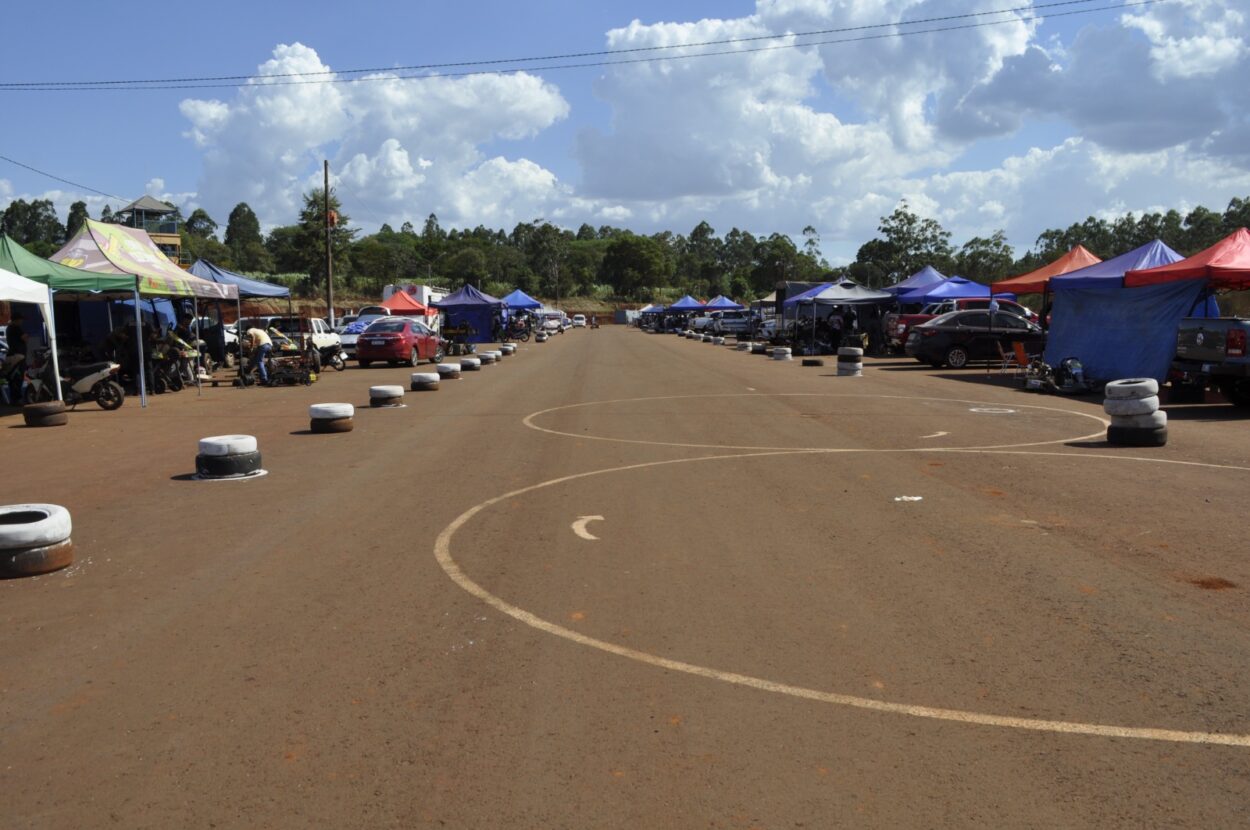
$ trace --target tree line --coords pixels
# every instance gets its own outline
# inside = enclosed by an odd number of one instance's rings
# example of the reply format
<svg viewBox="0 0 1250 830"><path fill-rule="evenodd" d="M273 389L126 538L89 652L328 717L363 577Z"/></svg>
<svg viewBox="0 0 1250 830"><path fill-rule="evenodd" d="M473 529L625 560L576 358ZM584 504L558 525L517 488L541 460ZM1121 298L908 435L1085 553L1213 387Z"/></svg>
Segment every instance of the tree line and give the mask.
<svg viewBox="0 0 1250 830"><path fill-rule="evenodd" d="M1250 198L1233 198L1222 213L1200 206L1183 215L1175 210L1107 219L1091 217L1066 227L1043 230L1032 249L1017 257L1002 230L953 246L950 233L936 220L917 216L905 201L879 220L878 235L861 246L852 264L832 269L821 254L818 232L808 225L799 244L783 233L756 235L735 227L721 236L704 220L685 235L668 231L646 235L611 226L582 224L575 232L539 218L505 229L444 229L433 213L418 227L406 221L396 230L386 223L373 235L353 228L332 188L329 205L337 220L331 230L335 287L347 296L377 297L386 283L427 282L454 288L470 283L496 295L517 288L548 299L575 295L638 301L671 300L685 293L708 297L721 293L744 300L768 294L780 280L812 281L845 276L871 287L889 286L930 264L940 271L987 283L1039 268L1079 243L1106 260L1158 238L1185 256L1209 246L1237 228L1250 225ZM306 193L297 222L263 233L256 213L244 201L233 207L224 229L201 207L179 220L184 252L232 270L287 284L302 296L319 296L325 284L325 220L323 191ZM17 200L0 213L0 229L40 256L49 256L77 231L88 214L85 202L74 202L63 225L50 200ZM105 205L100 220L115 221L111 208Z"/></svg>

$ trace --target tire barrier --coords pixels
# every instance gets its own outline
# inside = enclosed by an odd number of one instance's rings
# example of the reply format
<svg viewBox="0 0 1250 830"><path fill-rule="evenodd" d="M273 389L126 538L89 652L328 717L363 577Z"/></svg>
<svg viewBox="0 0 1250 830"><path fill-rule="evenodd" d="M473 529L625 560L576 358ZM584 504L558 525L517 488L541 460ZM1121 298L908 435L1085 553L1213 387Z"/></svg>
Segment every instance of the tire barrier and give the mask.
<svg viewBox="0 0 1250 830"><path fill-rule="evenodd" d="M514 356L516 352L516 346L513 344L503 344L500 348L501 353L506 356Z"/></svg>
<svg viewBox="0 0 1250 830"><path fill-rule="evenodd" d="M819 358L803 358L800 364L804 367L820 367L825 365L823 359Z"/></svg>
<svg viewBox="0 0 1250 830"><path fill-rule="evenodd" d="M858 347L839 347L838 352L838 366L837 375L841 377L862 377L863 362L862 364L863 349Z"/></svg>
<svg viewBox="0 0 1250 830"><path fill-rule="evenodd" d="M440 387L440 375L437 371L433 373L412 373L410 379L410 389L413 391L438 391Z"/></svg>
<svg viewBox="0 0 1250 830"><path fill-rule="evenodd" d="M702 334L700 337L701 341L705 343L711 343L714 338L709 334Z"/></svg>
<svg viewBox="0 0 1250 830"><path fill-rule="evenodd" d="M248 435L223 435L200 439L198 446L199 451L195 459L196 477L200 479L218 480L223 479L241 479L264 473L261 465L262 460L255 437Z"/></svg>
<svg viewBox="0 0 1250 830"><path fill-rule="evenodd" d="M535 341L538 343L545 343L548 339L548 335L540 331L535 337Z"/></svg>
<svg viewBox="0 0 1250 830"><path fill-rule="evenodd" d="M749 351L751 347L751 343L748 341L739 341L736 345L736 351Z"/></svg>
<svg viewBox="0 0 1250 830"><path fill-rule="evenodd" d="M436 368L440 379L449 380L460 379L461 369L461 365L457 363L456 364L446 363L439 363Z"/></svg>
<svg viewBox="0 0 1250 830"><path fill-rule="evenodd" d="M19 504L0 506L0 576L34 576L58 570L72 564L74 551L71 538L72 524L69 512L62 506L50 504Z"/></svg>
<svg viewBox="0 0 1250 830"><path fill-rule="evenodd" d="M772 359L778 361L788 361L792 360L792 350L787 347L777 347L772 350Z"/></svg>
<svg viewBox="0 0 1250 830"><path fill-rule="evenodd" d="M1158 382L1150 378L1133 378L1109 382L1104 389L1104 411L1111 416L1111 423L1107 431L1107 442L1112 445L1138 447L1161 447L1167 444L1167 413L1159 409Z"/></svg>
<svg viewBox="0 0 1250 830"><path fill-rule="evenodd" d="M466 358L461 358L460 365L462 371L480 371L481 365L481 359L477 357L470 357Z"/></svg>
<svg viewBox="0 0 1250 830"><path fill-rule="evenodd" d="M497 360L496 356L491 352L479 352L480 361L482 366L495 364Z"/></svg>
<svg viewBox="0 0 1250 830"><path fill-rule="evenodd" d="M761 355L768 354L768 348L766 343L753 343L750 344L750 354L757 354Z"/></svg>
<svg viewBox="0 0 1250 830"><path fill-rule="evenodd" d="M715 336L712 341L714 345L726 345L726 339L721 336Z"/></svg>
<svg viewBox="0 0 1250 830"><path fill-rule="evenodd" d="M353 431L354 425L354 406L349 403L322 403L309 406L310 424L310 431L317 434L341 433Z"/></svg>
<svg viewBox="0 0 1250 830"><path fill-rule="evenodd" d="M375 408L394 407L402 405L405 391L403 386L396 385L382 385L370 387L370 406Z"/></svg>
<svg viewBox="0 0 1250 830"><path fill-rule="evenodd" d="M29 404L22 407L24 422L27 427L47 427L64 425L68 424L68 414L64 402L60 401Z"/></svg>

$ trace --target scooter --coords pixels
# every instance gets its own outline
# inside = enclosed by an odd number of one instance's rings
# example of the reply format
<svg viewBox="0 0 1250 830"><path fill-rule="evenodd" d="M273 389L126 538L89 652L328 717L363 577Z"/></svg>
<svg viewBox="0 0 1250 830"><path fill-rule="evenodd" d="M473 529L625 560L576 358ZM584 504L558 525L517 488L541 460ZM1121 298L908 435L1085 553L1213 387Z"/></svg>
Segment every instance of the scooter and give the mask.
<svg viewBox="0 0 1250 830"><path fill-rule="evenodd" d="M93 401L106 411L116 410L123 405L125 392L115 378L120 369L119 364L106 361L68 367L60 381L64 402L72 407L82 402ZM56 397L52 384L55 378L48 349L37 351L38 362L26 370L25 376L26 387L25 394L27 403L51 401Z"/></svg>

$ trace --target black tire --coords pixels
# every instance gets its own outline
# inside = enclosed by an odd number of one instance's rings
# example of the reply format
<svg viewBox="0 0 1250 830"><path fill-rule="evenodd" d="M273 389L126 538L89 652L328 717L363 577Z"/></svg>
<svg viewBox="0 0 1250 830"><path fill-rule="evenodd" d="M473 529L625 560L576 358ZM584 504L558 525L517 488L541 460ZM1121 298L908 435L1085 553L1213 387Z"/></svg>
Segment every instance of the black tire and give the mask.
<svg viewBox="0 0 1250 830"><path fill-rule="evenodd" d="M170 372L168 378L167 384L169 389L174 392L181 391L184 387L184 381L179 372Z"/></svg>
<svg viewBox="0 0 1250 830"><path fill-rule="evenodd" d="M824 366L824 360L819 358L805 358L801 361L801 365L805 367L817 367Z"/></svg>
<svg viewBox="0 0 1250 830"><path fill-rule="evenodd" d="M342 417L344 418L324 419L310 419L310 431L317 434L340 433L351 432L354 428L354 421L352 417Z"/></svg>
<svg viewBox="0 0 1250 830"><path fill-rule="evenodd" d="M255 472L261 469L261 455L259 451L222 456L209 456L201 454L196 456L196 473L201 476L211 478L239 476Z"/></svg>
<svg viewBox="0 0 1250 830"><path fill-rule="evenodd" d="M66 425L68 422L68 412L62 412L60 413L40 416L36 415L24 415L25 426L33 428L40 427L48 427Z"/></svg>
<svg viewBox="0 0 1250 830"><path fill-rule="evenodd" d="M411 351L409 356L408 365L413 368L418 367L421 362L418 349L414 347Z"/></svg>
<svg viewBox="0 0 1250 830"><path fill-rule="evenodd" d="M961 346L952 346L947 352L944 360L945 365L953 369L962 369L967 367L969 360L969 356L967 350Z"/></svg>
<svg viewBox="0 0 1250 830"><path fill-rule="evenodd" d="M528 342L530 338L530 333L527 331L518 335L516 339L522 342Z"/></svg>
<svg viewBox="0 0 1250 830"><path fill-rule="evenodd" d="M99 381L92 390L96 402L101 409L108 411L113 411L121 407L124 403L125 393L121 386L113 381Z"/></svg>
<svg viewBox="0 0 1250 830"><path fill-rule="evenodd" d="M74 551L72 540L68 538L60 542L51 545L0 551L0 575L13 577L18 576L33 576L55 571L72 564Z"/></svg>
<svg viewBox="0 0 1250 830"><path fill-rule="evenodd" d="M49 401L51 402L30 403L23 407L23 414L31 416L46 416L60 414L66 412L66 407L63 401Z"/></svg>
<svg viewBox="0 0 1250 830"><path fill-rule="evenodd" d="M1239 408L1250 408L1250 381L1241 379L1226 382L1220 385L1220 391L1233 405Z"/></svg>
<svg viewBox="0 0 1250 830"><path fill-rule="evenodd" d="M336 371L343 372L347 367L346 362L343 357L341 352L334 355L330 360L330 364Z"/></svg>
<svg viewBox="0 0 1250 830"><path fill-rule="evenodd" d="M361 359L363 360L358 360L358 363L361 368L369 368L372 364L372 360L365 360Z"/></svg>
<svg viewBox="0 0 1250 830"><path fill-rule="evenodd" d="M397 397L379 398L370 398L370 406L374 408L394 407L403 404L403 396L395 396Z"/></svg>
<svg viewBox="0 0 1250 830"><path fill-rule="evenodd" d="M433 356L431 357L430 362L436 364L442 362L446 356L443 346L439 345L436 349Z"/></svg>
<svg viewBox="0 0 1250 830"><path fill-rule="evenodd" d="M1113 445L1139 447L1161 447L1167 444L1168 431L1167 427L1147 428L1123 427L1109 426L1107 432L1107 442Z"/></svg>

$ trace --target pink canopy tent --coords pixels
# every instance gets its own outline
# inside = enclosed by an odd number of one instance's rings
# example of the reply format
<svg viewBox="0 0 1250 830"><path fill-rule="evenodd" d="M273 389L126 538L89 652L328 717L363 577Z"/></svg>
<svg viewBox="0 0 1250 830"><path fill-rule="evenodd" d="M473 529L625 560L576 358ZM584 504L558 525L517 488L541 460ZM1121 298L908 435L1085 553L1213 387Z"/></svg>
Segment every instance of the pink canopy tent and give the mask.
<svg viewBox="0 0 1250 830"><path fill-rule="evenodd" d="M1171 264L1143 270L1128 271L1123 279L1125 287L1145 286L1184 280L1207 279L1211 289L1243 290L1250 287L1250 231L1243 227L1237 230L1214 245L1190 257Z"/></svg>

